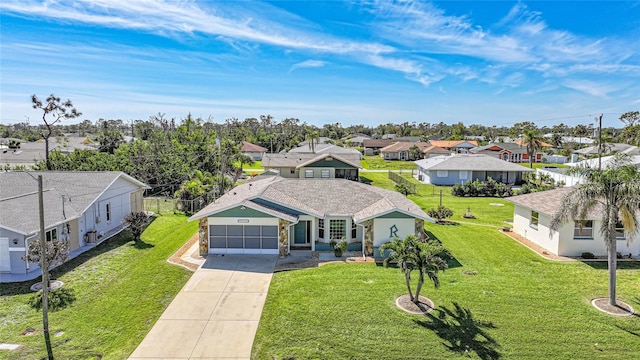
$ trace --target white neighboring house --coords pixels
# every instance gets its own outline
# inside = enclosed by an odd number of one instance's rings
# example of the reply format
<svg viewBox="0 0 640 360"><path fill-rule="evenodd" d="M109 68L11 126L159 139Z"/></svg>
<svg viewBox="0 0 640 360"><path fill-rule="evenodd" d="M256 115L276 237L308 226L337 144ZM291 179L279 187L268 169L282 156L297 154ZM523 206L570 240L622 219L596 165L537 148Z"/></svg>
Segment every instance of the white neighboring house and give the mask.
<svg viewBox="0 0 640 360"><path fill-rule="evenodd" d="M607 256L606 242L600 232L602 223L601 216L602 211L595 211L588 215L588 219L574 219L578 220L584 220L581 225L579 221L570 221L561 226L559 230L550 233L550 225L552 217L560 206L563 198L572 188L564 187L551 190L521 195L507 198L514 205L513 229L517 234L559 256L579 256L584 252L590 252L597 256ZM640 256L640 235L636 235L632 242L628 243L624 236L622 225L620 223L617 240L617 251L624 255Z"/></svg>
<svg viewBox="0 0 640 360"><path fill-rule="evenodd" d="M253 160L258 161L262 160L263 157L267 149L258 145L245 141L242 142L241 152L242 152Z"/></svg>
<svg viewBox="0 0 640 360"><path fill-rule="evenodd" d="M29 242L39 240L39 209L37 177L43 175L43 191L46 239L55 239L68 241L72 257L87 250L124 228L124 217L133 212L143 211L143 193L147 185L122 172L58 172L54 171L32 172L17 171L0 173L0 282L11 281L15 279L28 280L29 276L18 276L32 274L31 278L38 276L39 265L25 262L22 258L28 250Z"/></svg>

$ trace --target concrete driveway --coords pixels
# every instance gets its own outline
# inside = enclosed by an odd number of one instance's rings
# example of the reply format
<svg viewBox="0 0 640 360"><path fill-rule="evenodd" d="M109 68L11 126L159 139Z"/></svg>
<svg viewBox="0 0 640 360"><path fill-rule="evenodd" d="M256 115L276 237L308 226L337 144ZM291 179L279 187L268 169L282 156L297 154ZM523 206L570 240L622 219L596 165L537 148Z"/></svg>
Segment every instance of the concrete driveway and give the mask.
<svg viewBox="0 0 640 360"><path fill-rule="evenodd" d="M205 262L191 277L141 343L129 358L131 360L148 359L249 359L253 342L277 259L277 255L234 255L216 256L210 255Z"/></svg>

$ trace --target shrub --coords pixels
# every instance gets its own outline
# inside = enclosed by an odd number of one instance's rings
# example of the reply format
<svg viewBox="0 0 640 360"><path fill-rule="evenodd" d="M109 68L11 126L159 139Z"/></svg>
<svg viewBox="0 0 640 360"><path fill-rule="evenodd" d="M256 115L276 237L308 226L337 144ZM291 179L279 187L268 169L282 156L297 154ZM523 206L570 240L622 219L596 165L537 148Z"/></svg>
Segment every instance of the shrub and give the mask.
<svg viewBox="0 0 640 360"><path fill-rule="evenodd" d="M410 193L411 195L411 190L409 186L407 184L401 183L395 185L395 190L399 192L405 196L408 196Z"/></svg>
<svg viewBox="0 0 640 360"><path fill-rule="evenodd" d="M443 206L439 206L437 209L433 208L428 211L427 213L430 217L435 218L438 222L442 222L442 220L450 217L453 216L453 211L449 208Z"/></svg>
<svg viewBox="0 0 640 360"><path fill-rule="evenodd" d="M140 237L146 226L148 218L147 214L144 212L134 212L127 215L123 220L128 224L130 232L132 233L135 242L140 241Z"/></svg>
<svg viewBox="0 0 640 360"><path fill-rule="evenodd" d="M506 184L498 182L489 177L486 181L473 180L473 182L469 181L463 184L456 184L453 186L451 194L454 196L463 197L503 197L512 196L513 192L510 184Z"/></svg>
<svg viewBox="0 0 640 360"><path fill-rule="evenodd" d="M76 297L73 289L63 287L55 290L50 290L48 293L48 309L51 311L56 311L61 310L67 307L75 301ZM41 310L42 306L42 290L36 293L29 299L28 304L33 308L37 310Z"/></svg>
<svg viewBox="0 0 640 360"><path fill-rule="evenodd" d="M581 254L581 258L586 259L595 259L595 255L593 253L589 252L584 252Z"/></svg>

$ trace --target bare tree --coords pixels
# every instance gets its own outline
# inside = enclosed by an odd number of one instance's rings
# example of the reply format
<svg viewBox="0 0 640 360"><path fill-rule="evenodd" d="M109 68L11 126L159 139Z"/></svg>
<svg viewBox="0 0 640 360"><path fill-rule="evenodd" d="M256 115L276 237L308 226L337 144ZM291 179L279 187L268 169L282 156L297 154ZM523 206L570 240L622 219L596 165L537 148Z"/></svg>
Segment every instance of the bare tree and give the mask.
<svg viewBox="0 0 640 360"><path fill-rule="evenodd" d="M34 94L32 97L32 107L43 111L42 119L46 127L47 131L40 134L45 141L45 161L47 170L51 169L49 158L49 139L53 131L52 126L64 120L75 118L83 115L75 109L70 99L63 103L60 98L52 94L48 97L44 103Z"/></svg>

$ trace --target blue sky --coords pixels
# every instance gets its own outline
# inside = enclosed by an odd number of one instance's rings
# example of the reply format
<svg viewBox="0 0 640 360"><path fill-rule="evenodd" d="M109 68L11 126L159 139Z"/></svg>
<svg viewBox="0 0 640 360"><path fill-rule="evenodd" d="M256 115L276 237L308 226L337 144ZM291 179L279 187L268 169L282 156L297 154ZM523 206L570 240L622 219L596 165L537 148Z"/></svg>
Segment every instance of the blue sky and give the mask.
<svg viewBox="0 0 640 360"><path fill-rule="evenodd" d="M41 115L30 107L30 94L46 97L50 93L72 100L85 119L145 119L159 112L178 119L190 114L220 122L231 117L242 119L268 113L279 120L291 116L315 125L330 123L375 125L390 122L441 122L508 126L519 121L533 121L544 127L563 122L570 125L593 123L594 117L604 112L605 126L620 127L619 114L640 108L640 2L592 1L554 1L532 2L498 1L271 1L85 0L67 1L3 0L0 4L0 114L2 123L37 122Z"/></svg>

